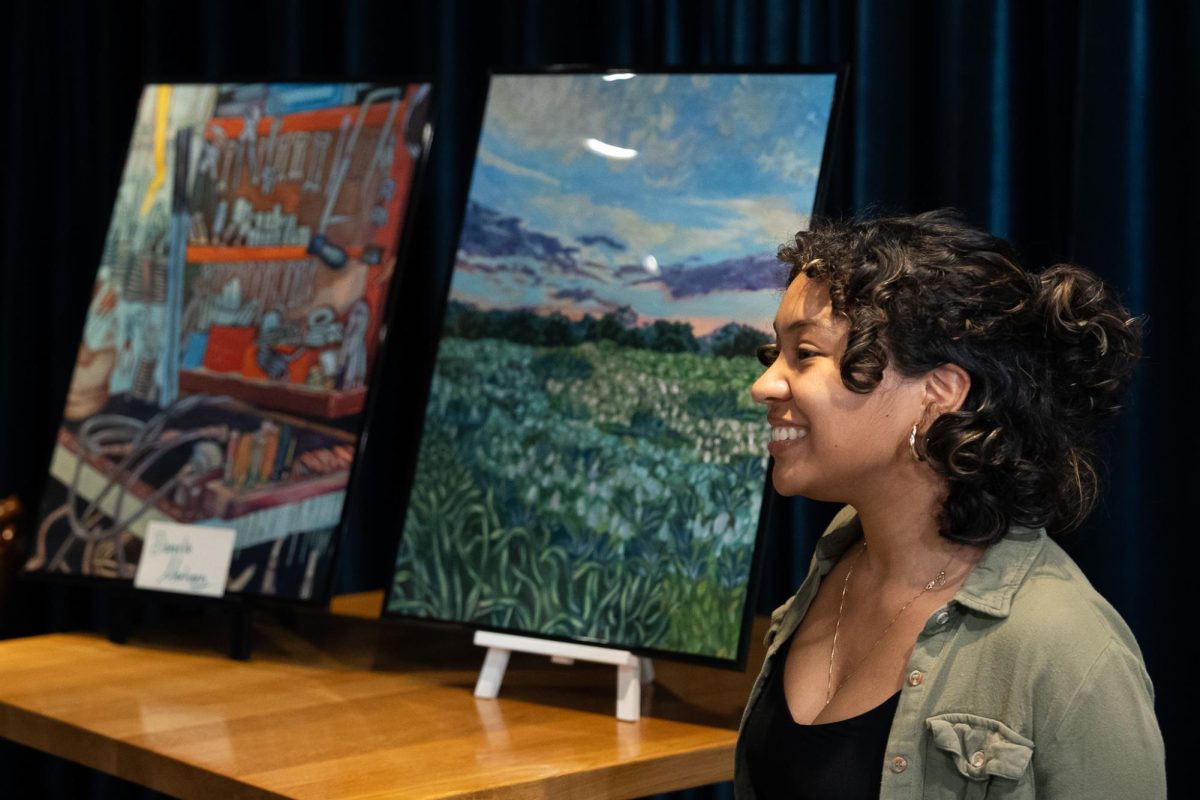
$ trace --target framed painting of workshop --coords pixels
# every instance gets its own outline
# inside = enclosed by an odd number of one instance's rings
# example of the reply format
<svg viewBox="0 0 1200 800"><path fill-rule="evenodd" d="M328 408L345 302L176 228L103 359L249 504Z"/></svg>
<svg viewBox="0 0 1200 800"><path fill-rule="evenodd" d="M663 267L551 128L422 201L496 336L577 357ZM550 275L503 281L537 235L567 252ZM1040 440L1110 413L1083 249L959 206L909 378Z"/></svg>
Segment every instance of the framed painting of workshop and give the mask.
<svg viewBox="0 0 1200 800"><path fill-rule="evenodd" d="M143 91L53 454L26 573L128 582L134 575L148 524L156 520L236 530L227 592L301 601L323 601L331 585L333 560L360 436L414 182L427 147L430 84L269 84L151 85Z"/></svg>
<svg viewBox="0 0 1200 800"><path fill-rule="evenodd" d="M808 223L816 202L838 84L838 73L513 73L492 77L390 596L386 612L731 666L744 660L767 465L768 425L748 390L761 370L755 350L767 341L783 278L774 250Z"/></svg>

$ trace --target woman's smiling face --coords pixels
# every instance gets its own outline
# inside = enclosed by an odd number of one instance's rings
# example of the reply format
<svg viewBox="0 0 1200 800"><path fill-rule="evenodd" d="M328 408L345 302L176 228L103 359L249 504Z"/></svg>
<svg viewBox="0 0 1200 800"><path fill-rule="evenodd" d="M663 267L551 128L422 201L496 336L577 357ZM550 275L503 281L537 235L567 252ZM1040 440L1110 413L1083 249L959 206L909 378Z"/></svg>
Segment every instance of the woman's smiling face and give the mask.
<svg viewBox="0 0 1200 800"><path fill-rule="evenodd" d="M755 400L767 406L772 435L769 451L774 458L773 484L782 495L801 495L817 500L850 503L895 468L898 459L912 459L908 446L908 431L921 418L923 391L920 379L905 379L889 365L880 384L869 394L857 394L842 383L840 363L848 341L849 323L833 313L827 286L800 275L788 286L775 317L776 345L764 352L765 371L750 389Z"/></svg>

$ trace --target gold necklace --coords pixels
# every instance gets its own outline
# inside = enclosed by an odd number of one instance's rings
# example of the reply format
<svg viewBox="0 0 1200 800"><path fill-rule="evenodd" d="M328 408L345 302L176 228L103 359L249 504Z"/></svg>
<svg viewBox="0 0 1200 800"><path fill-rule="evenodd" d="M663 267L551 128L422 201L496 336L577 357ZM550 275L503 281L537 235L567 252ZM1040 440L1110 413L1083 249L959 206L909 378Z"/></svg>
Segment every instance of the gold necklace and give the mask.
<svg viewBox="0 0 1200 800"><path fill-rule="evenodd" d="M880 635L862 657L858 664L841 677L836 687L832 687L832 674L837 642L847 589L851 575L858 560L866 549L867 543L864 537L862 548L855 556L844 579L829 660L826 693L827 697L825 707L831 702L832 697L867 658L884 637L903 612L915 601L929 591L944 586L946 582L946 569L953 559L953 553L939 572L915 595L899 609L889 622Z"/></svg>

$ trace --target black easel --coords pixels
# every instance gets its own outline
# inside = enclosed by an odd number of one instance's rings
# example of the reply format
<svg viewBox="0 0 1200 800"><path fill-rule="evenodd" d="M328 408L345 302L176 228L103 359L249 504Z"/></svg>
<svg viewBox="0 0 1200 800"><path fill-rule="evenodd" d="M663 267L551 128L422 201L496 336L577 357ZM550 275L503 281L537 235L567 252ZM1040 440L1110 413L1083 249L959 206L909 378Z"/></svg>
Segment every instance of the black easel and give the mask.
<svg viewBox="0 0 1200 800"><path fill-rule="evenodd" d="M227 656L233 660L246 661L250 659L254 643L254 599L237 595L211 599L156 592L145 592L128 587L114 587L108 592L109 608L109 618L107 622L107 637L111 642L121 645L127 644L133 632L141 622L149 602L161 599L167 599L203 609L220 608L228 618Z"/></svg>

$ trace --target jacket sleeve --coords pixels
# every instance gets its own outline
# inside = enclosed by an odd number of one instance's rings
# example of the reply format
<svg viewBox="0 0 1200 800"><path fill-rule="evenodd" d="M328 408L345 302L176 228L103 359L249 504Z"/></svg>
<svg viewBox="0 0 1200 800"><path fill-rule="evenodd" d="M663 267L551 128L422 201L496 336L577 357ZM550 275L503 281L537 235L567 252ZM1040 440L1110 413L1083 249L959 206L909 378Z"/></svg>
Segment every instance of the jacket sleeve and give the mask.
<svg viewBox="0 0 1200 800"><path fill-rule="evenodd" d="M1095 661L1052 732L1036 743L1033 759L1037 797L1058 800L1161 800L1166 797L1165 754L1163 742L1154 711L1153 688L1141 662L1119 642L1111 639Z"/></svg>

